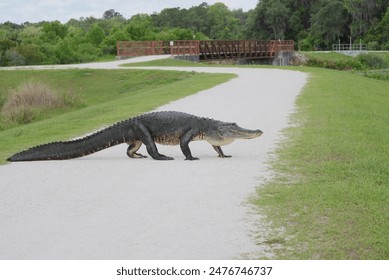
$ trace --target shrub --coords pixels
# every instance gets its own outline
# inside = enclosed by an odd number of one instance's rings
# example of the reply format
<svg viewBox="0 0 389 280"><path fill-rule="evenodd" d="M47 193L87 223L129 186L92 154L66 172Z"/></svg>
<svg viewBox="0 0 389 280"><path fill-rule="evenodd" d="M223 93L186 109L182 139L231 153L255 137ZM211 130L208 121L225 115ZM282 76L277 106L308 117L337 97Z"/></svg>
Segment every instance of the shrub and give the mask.
<svg viewBox="0 0 389 280"><path fill-rule="evenodd" d="M16 66L25 65L25 59L16 49L13 49L5 51L3 59L4 59L4 65L11 66Z"/></svg>
<svg viewBox="0 0 389 280"><path fill-rule="evenodd" d="M367 77L376 79L385 81L389 81L389 69L381 69L377 70L369 70L358 72L356 73L358 74Z"/></svg>
<svg viewBox="0 0 389 280"><path fill-rule="evenodd" d="M10 121L18 123L28 123L33 121L38 118L42 113L46 113L52 110L64 108L72 107L81 103L79 96L69 91L67 91L62 94L58 94L57 92L41 82L34 82L30 81L21 85L16 89L10 91L8 98L4 104L1 113L4 117Z"/></svg>
<svg viewBox="0 0 389 280"><path fill-rule="evenodd" d="M373 54L360 54L362 55L358 55L357 60L366 65L371 69L380 69L389 68L389 63L385 61L385 59L381 56Z"/></svg>
<svg viewBox="0 0 389 280"><path fill-rule="evenodd" d="M380 50L381 48L379 42L375 41L372 41L368 43L368 50L372 51L376 50Z"/></svg>
<svg viewBox="0 0 389 280"><path fill-rule="evenodd" d="M328 60L310 57L307 62L307 66L324 68L340 70L349 70L353 69L358 70L362 70L366 68L364 63L361 63L361 61L355 60Z"/></svg>

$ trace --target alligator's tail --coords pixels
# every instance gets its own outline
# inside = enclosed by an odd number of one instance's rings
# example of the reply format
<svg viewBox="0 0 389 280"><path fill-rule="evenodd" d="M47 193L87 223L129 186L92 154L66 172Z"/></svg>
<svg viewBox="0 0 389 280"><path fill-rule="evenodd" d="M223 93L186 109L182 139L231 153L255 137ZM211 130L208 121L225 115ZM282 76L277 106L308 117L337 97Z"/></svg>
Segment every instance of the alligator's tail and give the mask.
<svg viewBox="0 0 389 280"><path fill-rule="evenodd" d="M110 127L80 139L64 142L54 142L34 147L24 151L15 154L6 160L13 162L18 161L31 161L54 160L62 160L76 158L88 155L115 145L123 143L128 141L128 134L123 127L122 123L119 123Z"/></svg>

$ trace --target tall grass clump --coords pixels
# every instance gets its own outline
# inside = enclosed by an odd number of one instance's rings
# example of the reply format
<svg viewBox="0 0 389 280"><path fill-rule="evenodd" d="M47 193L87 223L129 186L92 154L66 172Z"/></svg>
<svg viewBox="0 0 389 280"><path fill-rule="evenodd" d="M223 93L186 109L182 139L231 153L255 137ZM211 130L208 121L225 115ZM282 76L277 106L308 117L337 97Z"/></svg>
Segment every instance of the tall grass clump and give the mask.
<svg viewBox="0 0 389 280"><path fill-rule="evenodd" d="M9 91L8 96L2 106L1 113L2 117L8 122L21 124L25 123L29 123L40 118L44 114L54 110L69 108L81 104L80 96L71 91L66 91L60 92L41 82L29 81L22 84L18 87Z"/></svg>
<svg viewBox="0 0 389 280"><path fill-rule="evenodd" d="M357 56L357 60L361 62L362 64L366 65L368 69L382 69L389 68L389 61L384 58L384 56L382 56L374 54L362 54Z"/></svg>

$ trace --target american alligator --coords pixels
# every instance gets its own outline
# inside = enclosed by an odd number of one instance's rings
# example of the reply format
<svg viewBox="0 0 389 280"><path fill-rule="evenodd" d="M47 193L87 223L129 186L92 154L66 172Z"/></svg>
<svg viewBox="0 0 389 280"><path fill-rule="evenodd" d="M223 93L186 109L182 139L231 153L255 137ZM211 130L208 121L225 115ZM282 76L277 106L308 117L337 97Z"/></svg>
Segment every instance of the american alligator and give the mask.
<svg viewBox="0 0 389 280"><path fill-rule="evenodd" d="M236 123L231 123L219 121L212 119L199 117L185 113L170 111L163 111L150 113L131 118L123 121L83 138L65 142L54 142L34 147L11 156L7 161L28 161L51 160L60 160L76 158L88 155L121 143L128 143L127 155L132 158L142 158L147 157L137 152L143 143L145 145L148 153L153 159L160 160L172 160L173 158L159 153L155 143L167 145L180 145L181 149L187 160L197 160L198 158L192 156L189 146L189 142L199 140L204 140L211 144L221 158L231 157L224 154L220 146L227 145L237 139L251 139L261 136L263 132L260 130L250 130L239 127Z"/></svg>

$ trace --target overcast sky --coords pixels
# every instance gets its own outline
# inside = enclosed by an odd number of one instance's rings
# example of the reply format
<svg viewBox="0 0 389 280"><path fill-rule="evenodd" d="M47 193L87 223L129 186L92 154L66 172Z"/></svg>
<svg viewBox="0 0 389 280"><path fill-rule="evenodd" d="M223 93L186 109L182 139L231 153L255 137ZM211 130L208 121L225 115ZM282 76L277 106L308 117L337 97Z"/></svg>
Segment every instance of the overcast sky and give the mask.
<svg viewBox="0 0 389 280"><path fill-rule="evenodd" d="M16 23L22 23L27 22L35 23L41 21L51 21L58 20L65 24L71 18L79 19L81 17L87 17L92 16L100 19L106 10L113 9L122 14L125 18L129 18L133 15L140 13L152 14L154 12L158 12L165 8L174 8L172 7L188 8L199 5L204 2L211 5L217 2L223 2L231 9L237 9L241 8L245 11L255 8L258 0L222 0L220 1L204 0L116 0L0 0L0 24L9 21Z"/></svg>

